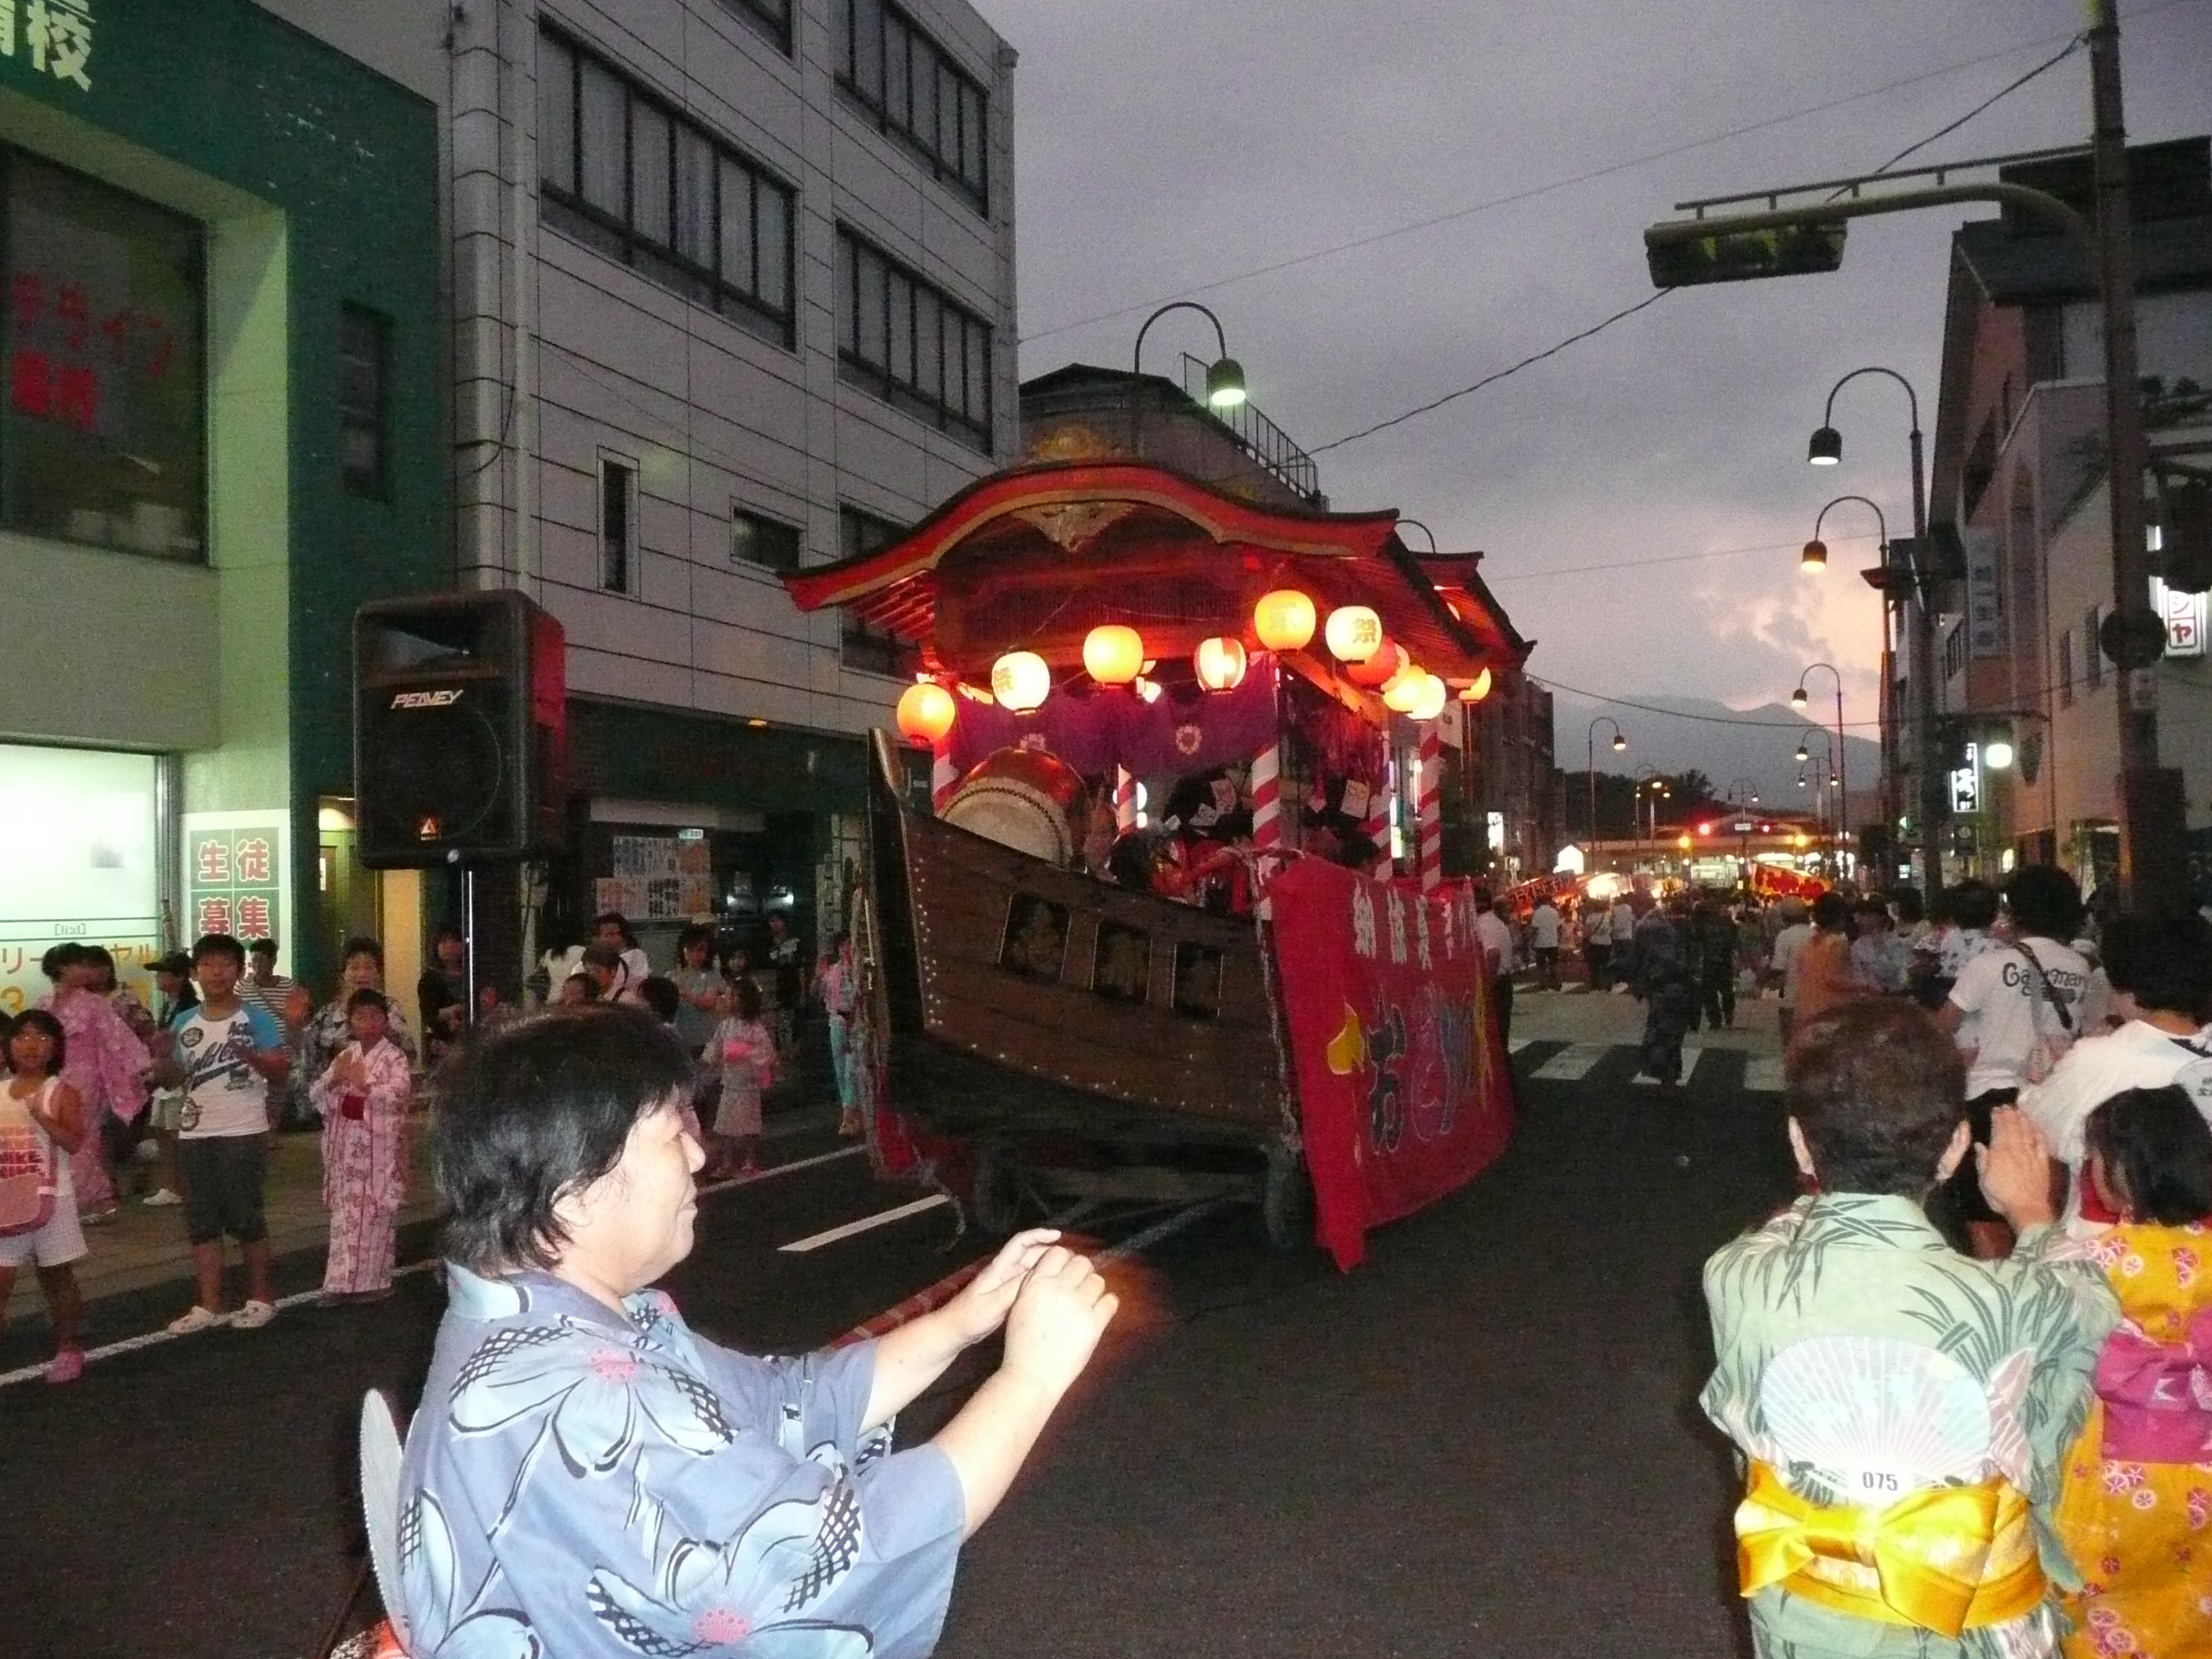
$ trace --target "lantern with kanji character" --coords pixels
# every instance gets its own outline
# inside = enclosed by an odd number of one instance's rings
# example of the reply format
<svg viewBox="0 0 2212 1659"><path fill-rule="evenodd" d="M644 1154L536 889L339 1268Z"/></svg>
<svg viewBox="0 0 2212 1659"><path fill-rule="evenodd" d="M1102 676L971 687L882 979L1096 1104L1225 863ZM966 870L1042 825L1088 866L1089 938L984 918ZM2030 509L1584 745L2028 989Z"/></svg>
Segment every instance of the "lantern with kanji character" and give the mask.
<svg viewBox="0 0 2212 1659"><path fill-rule="evenodd" d="M1052 688L1049 667L1040 656L1028 651L1014 651L999 657L992 665L991 689L996 702L1016 714L1032 712L1042 704Z"/></svg>
<svg viewBox="0 0 2212 1659"><path fill-rule="evenodd" d="M1272 651L1282 652L1302 648L1310 641L1316 628L1316 611L1312 599L1301 591L1288 588L1273 590L1263 595L1255 604L1253 614L1254 629L1261 645Z"/></svg>
<svg viewBox="0 0 2212 1659"><path fill-rule="evenodd" d="M1333 655L1344 663L1361 663L1377 653L1384 640L1380 617L1371 607L1356 605L1338 607L1330 612L1325 629L1325 640Z"/></svg>

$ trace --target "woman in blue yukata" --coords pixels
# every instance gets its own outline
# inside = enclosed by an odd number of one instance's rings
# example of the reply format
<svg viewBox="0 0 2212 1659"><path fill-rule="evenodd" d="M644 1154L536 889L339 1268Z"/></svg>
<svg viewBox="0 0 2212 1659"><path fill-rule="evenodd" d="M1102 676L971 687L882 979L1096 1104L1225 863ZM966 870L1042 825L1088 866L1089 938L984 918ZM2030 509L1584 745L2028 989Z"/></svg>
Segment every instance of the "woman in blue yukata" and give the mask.
<svg viewBox="0 0 2212 1659"><path fill-rule="evenodd" d="M639 1010L611 1007L559 1011L480 1037L457 1054L435 1085L434 1135L441 1191L449 1208L449 1306L407 1447L402 1488L399 1638L413 1659L635 1659L735 1651L754 1659L909 1659L933 1649L945 1617L959 1546L993 1511L1117 1307L1091 1264L1041 1231L1019 1235L947 1304L869 1343L790 1359L755 1359L696 1337L665 1295L646 1289L691 1250L701 1149L682 1119L693 1065L678 1038ZM964 1349L1004 1326L1004 1362L933 1441L893 1453L890 1421Z"/></svg>

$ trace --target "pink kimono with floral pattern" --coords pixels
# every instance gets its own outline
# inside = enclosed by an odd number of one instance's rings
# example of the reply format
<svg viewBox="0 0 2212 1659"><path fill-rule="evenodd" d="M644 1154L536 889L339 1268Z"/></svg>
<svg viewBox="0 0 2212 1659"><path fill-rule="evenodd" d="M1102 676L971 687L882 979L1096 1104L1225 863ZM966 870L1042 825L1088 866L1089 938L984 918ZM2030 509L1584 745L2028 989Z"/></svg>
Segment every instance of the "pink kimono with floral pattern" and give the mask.
<svg viewBox="0 0 2212 1659"><path fill-rule="evenodd" d="M348 1056L362 1054L359 1043L349 1043L312 1086L309 1098L323 1118L324 1196L331 1215L325 1294L356 1295L389 1288L394 1268L396 1214L404 1198L406 1180L405 1119L413 1080L406 1055L388 1036L365 1054L367 1089L338 1080Z"/></svg>
<svg viewBox="0 0 2212 1659"><path fill-rule="evenodd" d="M66 1062L59 1075L83 1102L83 1136L70 1163L79 1211L88 1217L114 1209L118 1200L106 1164L100 1125L110 1113L125 1121L135 1119L145 1106L151 1057L146 1046L106 997L95 991L77 988L49 993L38 1005L56 1015L65 1033Z"/></svg>

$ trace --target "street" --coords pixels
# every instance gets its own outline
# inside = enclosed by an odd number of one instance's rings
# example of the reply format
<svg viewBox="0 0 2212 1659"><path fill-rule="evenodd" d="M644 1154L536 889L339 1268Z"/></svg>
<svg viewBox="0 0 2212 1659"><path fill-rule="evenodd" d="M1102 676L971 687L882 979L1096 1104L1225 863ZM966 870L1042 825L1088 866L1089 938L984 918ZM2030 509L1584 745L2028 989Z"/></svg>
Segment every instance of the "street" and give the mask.
<svg viewBox="0 0 2212 1659"><path fill-rule="evenodd" d="M1772 1069L1771 1004L1746 1011L1770 1029L1709 1038L1677 1099L1629 1083L1640 1010L1628 997L1524 994L1514 1032L1525 1116L1508 1158L1453 1198L1377 1235L1367 1265L1340 1276L1316 1253L1271 1255L1249 1212L1117 1218L1092 1234L1103 1244L1182 1222L1116 1265L1125 1306L1097 1362L1004 1507L967 1550L941 1651L949 1659L1146 1655L1723 1656L1738 1650L1727 1531L1732 1481L1723 1450L1695 1412L1707 1351L1695 1275L1703 1255L1788 1193L1776 1096L1763 1086ZM334 1311L300 1306L260 1333L216 1332L100 1358L68 1389L27 1382L0 1389L0 1499L18 1519L0 1653L162 1653L180 1659L306 1659L338 1607L359 1562L349 1449L361 1390L381 1385L412 1407L442 1300L434 1275L415 1272L387 1304ZM775 1143L782 1172L706 1199L695 1254L670 1283L695 1325L721 1341L768 1350L819 1345L938 1279L986 1248L941 1204L798 1251L783 1248L909 1204L912 1192L875 1186L865 1162L813 1127ZM92 1341L160 1327L177 1293L158 1286L95 1304ZM979 1352L906 1414L903 1437L927 1436L990 1360ZM24 1320L0 1359L23 1365L43 1333ZM293 1257L280 1291L313 1283L314 1259Z"/></svg>

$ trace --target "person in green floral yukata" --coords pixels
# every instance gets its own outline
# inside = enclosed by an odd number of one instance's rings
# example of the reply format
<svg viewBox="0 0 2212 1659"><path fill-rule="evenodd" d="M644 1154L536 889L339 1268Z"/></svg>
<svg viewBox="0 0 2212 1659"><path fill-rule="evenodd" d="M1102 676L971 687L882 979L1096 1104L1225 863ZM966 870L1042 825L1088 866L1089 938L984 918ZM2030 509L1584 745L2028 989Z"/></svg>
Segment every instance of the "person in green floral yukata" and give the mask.
<svg viewBox="0 0 2212 1659"><path fill-rule="evenodd" d="M2058 1593L2081 1582L2050 1523L2064 1455L2085 1419L2095 1359L2118 1310L2094 1262L2053 1223L2047 1143L2017 1109L1998 1109L1989 1146L1975 1149L1983 1193L2019 1237L2008 1260L1980 1261L1955 1251L1923 1213L1923 1200L1971 1154L1960 1060L1949 1041L1917 1007L1868 998L1810 1021L1788 1051L1784 1097L1791 1147L1818 1192L1711 1257L1703 1276L1718 1362L1700 1404L1739 1449L1747 1489L1735 1516L1741 1583L1759 1659L2046 1659L2059 1650Z"/></svg>

